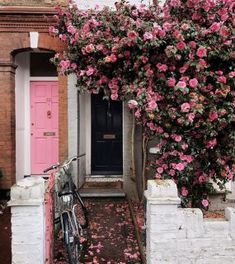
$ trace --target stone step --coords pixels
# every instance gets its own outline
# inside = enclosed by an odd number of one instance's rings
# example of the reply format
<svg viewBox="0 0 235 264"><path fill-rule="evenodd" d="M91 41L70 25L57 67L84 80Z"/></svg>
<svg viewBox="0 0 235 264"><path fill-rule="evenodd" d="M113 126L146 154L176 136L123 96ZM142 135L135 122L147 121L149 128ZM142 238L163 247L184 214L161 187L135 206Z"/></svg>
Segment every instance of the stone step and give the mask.
<svg viewBox="0 0 235 264"><path fill-rule="evenodd" d="M122 189L115 189L97 188L83 188L79 190L81 197L115 197L125 197L125 194Z"/></svg>
<svg viewBox="0 0 235 264"><path fill-rule="evenodd" d="M84 189L91 189L89 188L94 189L122 189L123 186L123 182L121 181L116 181L112 182L106 181L86 181L82 187Z"/></svg>

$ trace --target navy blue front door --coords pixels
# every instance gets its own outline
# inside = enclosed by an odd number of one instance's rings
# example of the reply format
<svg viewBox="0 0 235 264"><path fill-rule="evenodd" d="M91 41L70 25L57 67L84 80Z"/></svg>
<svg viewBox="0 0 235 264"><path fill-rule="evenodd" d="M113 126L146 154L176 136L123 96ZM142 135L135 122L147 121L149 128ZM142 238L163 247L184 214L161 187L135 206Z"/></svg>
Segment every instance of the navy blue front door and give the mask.
<svg viewBox="0 0 235 264"><path fill-rule="evenodd" d="M98 174L122 174L123 170L122 138L122 102L118 101L112 101L104 100L102 94L96 95L91 95L91 104L92 126L92 135L91 158L91 171L93 175Z"/></svg>

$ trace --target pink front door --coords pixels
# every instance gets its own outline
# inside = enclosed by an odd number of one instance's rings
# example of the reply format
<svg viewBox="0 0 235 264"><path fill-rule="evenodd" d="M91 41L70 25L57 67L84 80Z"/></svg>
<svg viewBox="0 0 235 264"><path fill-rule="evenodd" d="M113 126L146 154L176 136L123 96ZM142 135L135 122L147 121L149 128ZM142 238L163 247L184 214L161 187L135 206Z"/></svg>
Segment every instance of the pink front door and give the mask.
<svg viewBox="0 0 235 264"><path fill-rule="evenodd" d="M31 93L30 96L31 118L31 174L42 174L44 169L57 162L58 160L58 82L54 81L32 81L30 89Z"/></svg>

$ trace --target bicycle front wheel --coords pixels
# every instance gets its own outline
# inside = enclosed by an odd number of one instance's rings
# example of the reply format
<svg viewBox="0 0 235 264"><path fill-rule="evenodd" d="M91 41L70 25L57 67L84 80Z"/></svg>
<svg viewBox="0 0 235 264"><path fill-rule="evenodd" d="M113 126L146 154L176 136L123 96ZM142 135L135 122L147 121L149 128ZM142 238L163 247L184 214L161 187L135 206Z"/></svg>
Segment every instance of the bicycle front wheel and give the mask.
<svg viewBox="0 0 235 264"><path fill-rule="evenodd" d="M73 218L71 214L65 213L63 216L64 240L68 254L69 264L76 264L80 263L78 261L79 257L80 247L79 234L77 234L76 229L76 228L73 222Z"/></svg>
<svg viewBox="0 0 235 264"><path fill-rule="evenodd" d="M78 192L76 191L73 198L74 200L74 208L73 208L75 216L76 217L78 222L82 228L86 228L88 226L88 222L87 211L85 206Z"/></svg>

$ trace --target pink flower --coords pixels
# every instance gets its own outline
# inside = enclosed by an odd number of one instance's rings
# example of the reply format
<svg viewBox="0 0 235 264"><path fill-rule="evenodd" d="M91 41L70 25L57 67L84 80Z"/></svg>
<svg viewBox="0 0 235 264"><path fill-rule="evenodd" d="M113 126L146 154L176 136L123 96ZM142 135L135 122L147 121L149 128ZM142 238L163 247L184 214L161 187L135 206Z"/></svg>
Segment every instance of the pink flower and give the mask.
<svg viewBox="0 0 235 264"><path fill-rule="evenodd" d="M194 121L195 115L194 113L189 113L188 116L188 120L192 123Z"/></svg>
<svg viewBox="0 0 235 264"><path fill-rule="evenodd" d="M181 112L189 112L190 108L190 104L188 103L183 103L181 106Z"/></svg>
<svg viewBox="0 0 235 264"><path fill-rule="evenodd" d="M190 40L189 45L192 49L195 49L197 45L195 41L191 41Z"/></svg>
<svg viewBox="0 0 235 264"><path fill-rule="evenodd" d="M179 88L185 88L186 86L186 82L184 81L180 81L175 85Z"/></svg>
<svg viewBox="0 0 235 264"><path fill-rule="evenodd" d="M200 175L198 179L199 183L201 183L205 182L206 179L204 175Z"/></svg>
<svg viewBox="0 0 235 264"><path fill-rule="evenodd" d="M86 53L90 53L94 51L95 49L94 45L92 44L90 44L86 46L85 49Z"/></svg>
<svg viewBox="0 0 235 264"><path fill-rule="evenodd" d="M180 142L182 140L182 136L178 135L175 135L174 139L176 142Z"/></svg>
<svg viewBox="0 0 235 264"><path fill-rule="evenodd" d="M158 71L166 72L168 68L169 67L165 64L157 63L156 67L160 70Z"/></svg>
<svg viewBox="0 0 235 264"><path fill-rule="evenodd" d="M113 100L117 100L118 98L118 94L117 93L113 93L111 96L112 101Z"/></svg>
<svg viewBox="0 0 235 264"><path fill-rule="evenodd" d="M225 27L227 26L222 26L224 27L221 27L220 32L220 34L223 38L227 38L230 34L230 32L229 28Z"/></svg>
<svg viewBox="0 0 235 264"><path fill-rule="evenodd" d="M157 106L157 103L153 100L151 100L148 104L148 109L151 110L156 110Z"/></svg>
<svg viewBox="0 0 235 264"><path fill-rule="evenodd" d="M185 42L181 41L176 44L177 49L182 50L184 50L186 46Z"/></svg>
<svg viewBox="0 0 235 264"><path fill-rule="evenodd" d="M174 87L176 83L176 82L175 78L171 77L167 80L167 85L170 87Z"/></svg>
<svg viewBox="0 0 235 264"><path fill-rule="evenodd" d="M195 78L189 80L189 85L191 88L195 88L198 84L198 80Z"/></svg>
<svg viewBox="0 0 235 264"><path fill-rule="evenodd" d="M88 66L88 70L86 71L86 75L89 76L93 75L95 71L95 70L92 66Z"/></svg>
<svg viewBox="0 0 235 264"><path fill-rule="evenodd" d="M185 167L184 163L179 163L175 165L175 169L179 171L183 171L185 168Z"/></svg>
<svg viewBox="0 0 235 264"><path fill-rule="evenodd" d="M202 46L198 48L196 53L198 57L203 58L201 57L206 57L207 55L207 49L204 47Z"/></svg>
<svg viewBox="0 0 235 264"><path fill-rule="evenodd" d="M169 173L172 177L175 176L175 172L176 174L175 170L171 169L170 169Z"/></svg>
<svg viewBox="0 0 235 264"><path fill-rule="evenodd" d="M181 28L185 31L187 31L190 27L190 25L186 23L183 23L181 26Z"/></svg>
<svg viewBox="0 0 235 264"><path fill-rule="evenodd" d="M155 178L160 179L161 178L161 174L157 173L155 174Z"/></svg>
<svg viewBox="0 0 235 264"><path fill-rule="evenodd" d="M137 108L138 104L139 103L135 100L129 100L128 103L128 107L131 109Z"/></svg>
<svg viewBox="0 0 235 264"><path fill-rule="evenodd" d="M128 38L134 41L137 39L138 35L138 33L134 31L128 31L127 36Z"/></svg>
<svg viewBox="0 0 235 264"><path fill-rule="evenodd" d="M188 195L188 189L187 191L186 187L182 187L181 190L181 195L185 197Z"/></svg>
<svg viewBox="0 0 235 264"><path fill-rule="evenodd" d="M67 36L64 34L60 34L59 37L62 41L66 41L67 40Z"/></svg>
<svg viewBox="0 0 235 264"><path fill-rule="evenodd" d="M104 59L106 63L113 63L117 61L117 58L115 54L111 54L110 56L105 57L105 59Z"/></svg>
<svg viewBox="0 0 235 264"><path fill-rule="evenodd" d="M214 147L215 145L216 147L217 142L216 138L213 139L206 142L206 148L208 148L213 149Z"/></svg>
<svg viewBox="0 0 235 264"><path fill-rule="evenodd" d="M144 38L144 40L152 40L153 38L153 36L151 32L145 32L143 36Z"/></svg>
<svg viewBox="0 0 235 264"><path fill-rule="evenodd" d="M77 32L76 28L72 25L70 23L67 27L67 31L73 35Z"/></svg>
<svg viewBox="0 0 235 264"><path fill-rule="evenodd" d="M209 30L212 34L213 33L217 31L219 31L221 25L222 24L218 22L214 22L210 27Z"/></svg>
<svg viewBox="0 0 235 264"><path fill-rule="evenodd" d="M181 147L184 151L185 150L188 148L188 144L185 143L181 145Z"/></svg>
<svg viewBox="0 0 235 264"><path fill-rule="evenodd" d="M213 121L218 119L218 113L215 111L211 111L209 114L209 119L212 123Z"/></svg>
<svg viewBox="0 0 235 264"><path fill-rule="evenodd" d="M162 167L158 167L157 170L158 173L161 174L163 173L164 169Z"/></svg>
<svg viewBox="0 0 235 264"><path fill-rule="evenodd" d="M60 66L62 71L64 71L68 69L70 65L70 61L68 59L66 60L61 60L59 64L59 66Z"/></svg>
<svg viewBox="0 0 235 264"><path fill-rule="evenodd" d="M219 76L217 79L218 82L226 84L227 82L227 78L224 76Z"/></svg>
<svg viewBox="0 0 235 264"><path fill-rule="evenodd" d="M205 208L208 207L209 203L207 199L203 199L201 202L202 204Z"/></svg>
<svg viewBox="0 0 235 264"><path fill-rule="evenodd" d="M141 117L141 113L139 109L135 112L135 117L140 118Z"/></svg>

